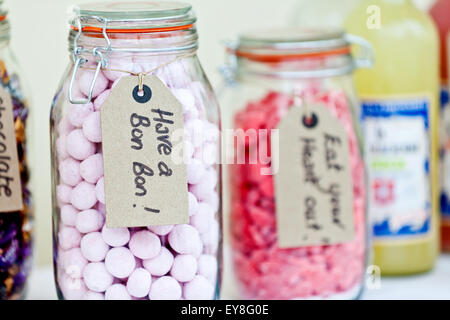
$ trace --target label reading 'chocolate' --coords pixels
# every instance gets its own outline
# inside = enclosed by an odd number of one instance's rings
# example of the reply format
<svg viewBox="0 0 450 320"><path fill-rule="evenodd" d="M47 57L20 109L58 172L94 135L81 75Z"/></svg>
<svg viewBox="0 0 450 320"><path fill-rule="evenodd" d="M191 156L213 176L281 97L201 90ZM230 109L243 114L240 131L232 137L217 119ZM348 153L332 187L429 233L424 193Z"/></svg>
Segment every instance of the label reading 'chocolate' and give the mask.
<svg viewBox="0 0 450 320"><path fill-rule="evenodd" d="M14 123L13 108L11 96L2 88L0 86L0 212L11 212L23 210L22 192L18 156Z"/></svg>
<svg viewBox="0 0 450 320"><path fill-rule="evenodd" d="M171 155L175 147L172 138L177 137L177 142L184 146L184 142L177 133L184 129L184 122L182 105L156 76L148 76L143 79L143 91L139 92L137 77L123 77L113 90L101 110L104 168L105 173L106 225L111 228L184 224L189 223L187 175L186 166L183 162L175 163Z"/></svg>
<svg viewBox="0 0 450 320"><path fill-rule="evenodd" d="M345 129L334 116L330 114L326 107L320 105L311 105L307 108L294 106L279 124L279 141L272 141L273 149L272 155L276 155L275 150L279 150L279 158L272 156L279 170L275 175L275 183L278 237L278 243L280 248L294 248L304 246L327 245L349 242L353 240L354 236L353 195L348 138Z"/></svg>

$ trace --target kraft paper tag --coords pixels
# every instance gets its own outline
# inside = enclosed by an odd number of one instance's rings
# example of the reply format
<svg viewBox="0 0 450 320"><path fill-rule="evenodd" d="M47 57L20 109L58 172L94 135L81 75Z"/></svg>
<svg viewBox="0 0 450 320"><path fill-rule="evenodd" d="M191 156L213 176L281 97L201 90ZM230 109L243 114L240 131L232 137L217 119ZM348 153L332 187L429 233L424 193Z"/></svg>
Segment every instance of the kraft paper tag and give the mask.
<svg viewBox="0 0 450 320"><path fill-rule="evenodd" d="M105 185L106 217L107 226L111 228L184 224L189 223L187 175L185 162L175 163L172 159L174 133L184 129L184 122L182 105L157 76L148 76L143 79L143 95L138 95L138 77L123 77L114 89L101 109ZM183 138L176 141L184 146Z"/></svg>
<svg viewBox="0 0 450 320"><path fill-rule="evenodd" d="M326 245L351 242L354 238L353 193L351 174L348 137L344 128L334 116L330 114L325 106L319 104L308 106L309 113L305 112L305 107L293 107L280 123L279 128L279 142L272 138L272 155L276 155L275 150L279 150L279 157L273 157L274 167L279 169L275 176L278 242L280 248L293 248L305 246Z"/></svg>
<svg viewBox="0 0 450 320"><path fill-rule="evenodd" d="M10 95L0 86L0 212L13 212L23 210L22 191L21 181L15 132L12 100Z"/></svg>

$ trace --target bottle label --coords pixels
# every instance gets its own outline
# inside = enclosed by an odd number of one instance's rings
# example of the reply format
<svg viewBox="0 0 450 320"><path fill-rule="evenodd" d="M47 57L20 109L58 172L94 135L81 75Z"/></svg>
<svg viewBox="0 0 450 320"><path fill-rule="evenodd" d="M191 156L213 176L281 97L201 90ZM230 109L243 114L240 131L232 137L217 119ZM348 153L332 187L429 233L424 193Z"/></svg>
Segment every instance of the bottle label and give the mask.
<svg viewBox="0 0 450 320"><path fill-rule="evenodd" d="M395 238L426 235L430 230L431 208L430 173L429 115L430 105L430 99L425 96L408 96L400 98L394 97L368 99L363 99L361 116L365 135L366 163L368 168L369 188L369 214L373 228L374 236L378 238Z"/></svg>
<svg viewBox="0 0 450 320"><path fill-rule="evenodd" d="M448 86L442 84L440 99L441 110L440 119L441 122L440 127L440 168L441 172L440 177L440 208L443 220L450 220L450 180L447 175L450 174L450 114L449 93Z"/></svg>

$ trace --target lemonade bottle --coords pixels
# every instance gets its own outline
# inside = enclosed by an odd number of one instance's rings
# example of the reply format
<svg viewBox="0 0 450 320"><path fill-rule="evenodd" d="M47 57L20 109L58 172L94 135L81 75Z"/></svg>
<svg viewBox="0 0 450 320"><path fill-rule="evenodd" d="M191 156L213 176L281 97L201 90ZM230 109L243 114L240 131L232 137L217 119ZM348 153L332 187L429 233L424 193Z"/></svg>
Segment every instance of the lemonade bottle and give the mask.
<svg viewBox="0 0 450 320"><path fill-rule="evenodd" d="M438 239L439 227L438 200L438 94L439 88L438 35L433 22L427 15L414 7L410 0L365 0L346 18L346 27L349 32L363 37L373 44L377 61L373 69L357 71L356 84L362 102L361 117L365 134L365 150L368 173L368 191L369 214L373 229L374 239L374 264L379 266L383 275L395 275L416 273L426 271L433 267L439 250Z"/></svg>

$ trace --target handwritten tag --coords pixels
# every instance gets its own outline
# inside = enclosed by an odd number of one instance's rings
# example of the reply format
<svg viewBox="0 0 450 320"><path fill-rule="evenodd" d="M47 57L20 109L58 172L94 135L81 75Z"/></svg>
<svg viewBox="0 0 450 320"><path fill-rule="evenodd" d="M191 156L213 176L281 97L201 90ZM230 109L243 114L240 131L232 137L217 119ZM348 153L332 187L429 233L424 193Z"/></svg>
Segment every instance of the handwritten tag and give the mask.
<svg viewBox="0 0 450 320"><path fill-rule="evenodd" d="M182 106L165 85L155 76L146 76L143 81L143 93L139 94L137 77L123 77L113 90L101 110L101 114L105 184L106 216L107 226L111 228L128 227L136 227L181 224L189 223L188 202L188 190L186 166L182 161L175 163L172 159L172 151L175 147L172 141L174 133L184 129L184 122ZM177 136L177 143L184 145L184 141Z"/></svg>
<svg viewBox="0 0 450 320"><path fill-rule="evenodd" d="M272 155L276 154L274 150L279 150L279 157L274 157L275 167L280 169L275 175L275 183L278 237L278 243L280 248L294 248L304 246L326 245L351 242L354 238L353 193L351 175L349 145L347 134L344 128L328 110L324 105L308 105L308 114L304 113L305 108L293 107L279 125L279 141L272 141Z"/></svg>
<svg viewBox="0 0 450 320"><path fill-rule="evenodd" d="M13 108L11 96L0 86L0 212L13 212L23 210L22 192L18 156L14 123Z"/></svg>

